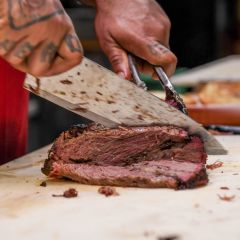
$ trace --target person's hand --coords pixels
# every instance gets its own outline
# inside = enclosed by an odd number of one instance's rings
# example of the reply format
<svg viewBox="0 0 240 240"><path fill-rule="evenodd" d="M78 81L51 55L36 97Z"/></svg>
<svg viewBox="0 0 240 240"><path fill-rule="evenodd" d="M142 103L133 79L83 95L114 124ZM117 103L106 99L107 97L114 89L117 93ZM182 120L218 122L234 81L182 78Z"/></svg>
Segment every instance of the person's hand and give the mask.
<svg viewBox="0 0 240 240"><path fill-rule="evenodd" d="M176 68L177 58L169 49L170 21L160 6L153 0L120 0L96 0L97 12L95 23L96 32L101 46L111 62L114 71L127 79L131 79L131 74L129 68L127 54L129 52L140 58L145 60L151 64L161 66L163 67L169 76L173 74ZM150 65L143 61L139 63L139 70L156 79L156 76Z"/></svg>
<svg viewBox="0 0 240 240"><path fill-rule="evenodd" d="M21 71L30 73L36 76L41 76L54 75L68 70L81 61L83 53L81 44L75 32L72 22L65 12L59 0L22 0L18 1L12 0L2 0L0 3L0 56L7 61L14 67Z"/></svg>

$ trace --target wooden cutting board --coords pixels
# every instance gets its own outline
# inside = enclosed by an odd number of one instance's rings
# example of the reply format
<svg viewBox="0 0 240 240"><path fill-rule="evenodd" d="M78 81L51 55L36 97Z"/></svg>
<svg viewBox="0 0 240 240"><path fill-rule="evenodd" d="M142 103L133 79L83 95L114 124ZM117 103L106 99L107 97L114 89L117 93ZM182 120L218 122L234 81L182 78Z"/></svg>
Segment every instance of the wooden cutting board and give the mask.
<svg viewBox="0 0 240 240"><path fill-rule="evenodd" d="M210 181L208 186L192 190L177 191L168 189L152 189L118 188L119 196L111 197L106 197L97 193L98 187L94 186L81 185L73 182L60 180L47 180L47 187L39 186L42 181L48 179L39 171L47 154L47 147L0 167L0 227L1 240L10 239L59 240L63 239L106 240L111 239L148 240L166 239L163 237L178 236L168 239L197 240L218 240L223 239L240 240L240 136L222 136L217 138L229 150L229 154L224 156L209 156L208 164L218 160L223 161L224 165L220 168L208 171ZM73 199L55 198L51 194L60 194L71 186L78 190L79 196ZM218 195L223 196L236 196L231 202L220 200ZM221 190L220 187L227 187L231 190Z"/></svg>

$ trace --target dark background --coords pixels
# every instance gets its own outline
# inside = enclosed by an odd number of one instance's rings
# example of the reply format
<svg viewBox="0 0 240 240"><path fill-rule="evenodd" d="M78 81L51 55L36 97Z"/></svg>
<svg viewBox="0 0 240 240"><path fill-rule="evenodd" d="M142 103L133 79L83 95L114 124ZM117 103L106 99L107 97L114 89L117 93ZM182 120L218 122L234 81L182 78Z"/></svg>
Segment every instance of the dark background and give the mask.
<svg viewBox="0 0 240 240"><path fill-rule="evenodd" d="M173 52L177 55L179 62L178 67L191 68L210 61L232 54L240 54L240 40L239 35L240 31L240 0L186 0L182 1L172 0L161 0L160 2L170 18L172 23L171 40L171 47ZM29 152L45 145L51 143L58 134L72 125L78 123L86 122L88 121L77 116L35 96L31 96L29 108ZM84 48L87 57L109 68L110 66L106 58L102 53L98 45L94 31L93 21L94 21L95 10L91 8L83 6L79 6L72 1L67 0L62 2L67 11L72 18Z"/></svg>

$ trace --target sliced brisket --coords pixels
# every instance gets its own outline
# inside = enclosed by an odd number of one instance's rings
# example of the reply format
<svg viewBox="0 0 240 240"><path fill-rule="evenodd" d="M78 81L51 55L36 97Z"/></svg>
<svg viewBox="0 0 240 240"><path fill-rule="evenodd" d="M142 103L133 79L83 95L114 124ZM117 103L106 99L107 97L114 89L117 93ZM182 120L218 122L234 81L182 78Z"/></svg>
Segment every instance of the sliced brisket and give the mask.
<svg viewBox="0 0 240 240"><path fill-rule="evenodd" d="M189 188L204 185L208 182L205 166L207 156L204 150L203 144L200 138L196 136L189 136L187 132L181 128L170 126L121 127L110 129L97 124L86 126L76 126L63 133L56 140L49 153L49 157L46 161L42 171L47 175L51 177L65 177L85 184L104 185L134 187L150 187Z"/></svg>

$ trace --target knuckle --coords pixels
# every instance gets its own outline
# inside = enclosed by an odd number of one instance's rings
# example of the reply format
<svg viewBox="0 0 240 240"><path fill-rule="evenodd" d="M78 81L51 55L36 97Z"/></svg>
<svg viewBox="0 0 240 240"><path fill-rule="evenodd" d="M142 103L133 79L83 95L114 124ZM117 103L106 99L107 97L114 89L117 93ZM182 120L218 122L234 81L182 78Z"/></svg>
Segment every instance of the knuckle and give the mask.
<svg viewBox="0 0 240 240"><path fill-rule="evenodd" d="M19 65L22 61L21 60L17 58L12 56L7 56L9 57L5 57L5 60L9 63L14 66L17 65Z"/></svg>
<svg viewBox="0 0 240 240"><path fill-rule="evenodd" d="M0 30L3 30L4 32L4 30L8 25L8 20L5 18L0 18Z"/></svg>
<svg viewBox="0 0 240 240"><path fill-rule="evenodd" d="M169 18L167 17L163 20L163 24L165 28L165 29L170 30L171 28L171 22Z"/></svg>
<svg viewBox="0 0 240 240"><path fill-rule="evenodd" d="M115 66L121 64L122 60L120 55L118 54L111 54L109 57L109 59L113 66L114 64Z"/></svg>
<svg viewBox="0 0 240 240"><path fill-rule="evenodd" d="M58 17L55 17L52 21L53 26L57 28L55 29L62 29L60 30L70 29L71 25L68 20L63 19L61 16L56 16Z"/></svg>
<svg viewBox="0 0 240 240"><path fill-rule="evenodd" d="M7 53L6 51L0 49L0 57L5 58L5 57Z"/></svg>
<svg viewBox="0 0 240 240"><path fill-rule="evenodd" d="M169 61L170 62L174 64L177 64L178 60L175 54L171 53L171 55L170 53L168 57Z"/></svg>
<svg viewBox="0 0 240 240"><path fill-rule="evenodd" d="M164 37L164 36L168 36L170 30L165 26L165 23L164 25L163 23L159 25L158 30L159 35L160 39Z"/></svg>
<svg viewBox="0 0 240 240"><path fill-rule="evenodd" d="M0 56L6 56L8 53L9 55L9 53L14 46L15 42L11 40L7 39L3 38L5 37L0 37L1 41L0 39Z"/></svg>
<svg viewBox="0 0 240 240"><path fill-rule="evenodd" d="M76 53L74 57L71 58L73 63L72 65L75 65L81 63L81 62L83 58L83 54L81 53Z"/></svg>
<svg viewBox="0 0 240 240"><path fill-rule="evenodd" d="M171 23L169 19L167 18L165 18L161 20L161 22L158 26L158 30L161 36L169 35L171 27Z"/></svg>
<svg viewBox="0 0 240 240"><path fill-rule="evenodd" d="M36 67L31 67L29 70L29 71L33 76L37 76L40 77L45 75L48 69L47 65L46 67L41 66L43 67L38 66Z"/></svg>
<svg viewBox="0 0 240 240"><path fill-rule="evenodd" d="M16 57L12 57L12 59L11 63L15 65L20 65L23 61L24 60Z"/></svg>
<svg viewBox="0 0 240 240"><path fill-rule="evenodd" d="M55 24L61 27L61 29L67 30L67 31L73 28L73 24L71 20L68 16L63 16L65 17L58 16L55 20Z"/></svg>

